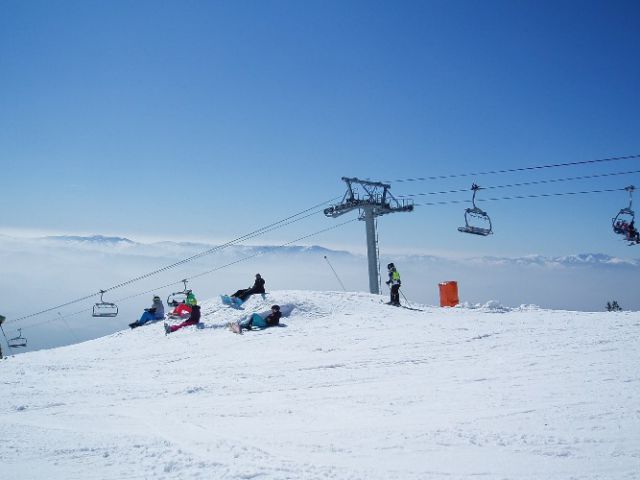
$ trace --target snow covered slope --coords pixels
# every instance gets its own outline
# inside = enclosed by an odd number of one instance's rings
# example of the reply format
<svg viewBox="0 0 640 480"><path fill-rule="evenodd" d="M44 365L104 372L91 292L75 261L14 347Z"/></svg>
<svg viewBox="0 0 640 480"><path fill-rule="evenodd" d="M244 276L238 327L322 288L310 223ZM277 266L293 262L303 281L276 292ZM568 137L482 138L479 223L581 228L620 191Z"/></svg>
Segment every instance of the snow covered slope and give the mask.
<svg viewBox="0 0 640 480"><path fill-rule="evenodd" d="M169 336L156 324L64 348L27 353L0 361L3 400L0 404L0 462L3 479L249 479L338 479L625 479L640 478L640 374L638 367L640 312L592 313L541 310L534 307L511 310L490 304L481 309L423 307L424 312L383 305L383 297L361 293L275 291L264 300L253 296L244 312L222 307L217 299L202 303L204 329L188 327ZM236 335L224 328L227 322L254 311L261 311L273 303L296 305L282 327Z"/></svg>

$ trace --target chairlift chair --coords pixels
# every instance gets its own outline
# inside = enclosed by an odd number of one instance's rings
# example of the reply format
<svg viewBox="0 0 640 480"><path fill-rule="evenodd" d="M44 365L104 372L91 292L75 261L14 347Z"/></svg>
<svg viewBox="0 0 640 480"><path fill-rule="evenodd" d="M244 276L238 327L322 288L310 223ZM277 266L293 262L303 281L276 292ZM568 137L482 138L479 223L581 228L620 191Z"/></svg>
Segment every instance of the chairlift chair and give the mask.
<svg viewBox="0 0 640 480"><path fill-rule="evenodd" d="M12 338L8 340L8 343L9 347L13 348L26 347L27 345L27 340L26 338L22 336L21 328L18 329L19 335L16 337Z"/></svg>
<svg viewBox="0 0 640 480"><path fill-rule="evenodd" d="M183 291L171 293L167 298L167 305L172 306L176 306L181 303L185 303L189 293L191 293L191 290L188 290L187 287L188 279L183 279L182 281L184 285Z"/></svg>
<svg viewBox="0 0 640 480"><path fill-rule="evenodd" d="M461 227L458 227L458 231L483 236L487 236L493 233L492 228L491 220L487 213L476 206L475 201L475 197L477 192L480 188L477 184L473 183L471 189L473 192L472 203L474 208L467 208L465 211L465 226Z"/></svg>
<svg viewBox="0 0 640 480"><path fill-rule="evenodd" d="M614 233L622 235L627 235L627 230L622 228L621 229L622 225L628 225L635 221L635 215L632 209L632 195L635 188L633 185L628 186L624 189L629 192L629 206L621 209L618 213L612 220L612 226Z"/></svg>
<svg viewBox="0 0 640 480"><path fill-rule="evenodd" d="M103 299L104 290L100 290L100 302L98 302L94 305L93 310L92 317L108 317L110 318L118 316L118 307L116 304L108 302L104 302Z"/></svg>

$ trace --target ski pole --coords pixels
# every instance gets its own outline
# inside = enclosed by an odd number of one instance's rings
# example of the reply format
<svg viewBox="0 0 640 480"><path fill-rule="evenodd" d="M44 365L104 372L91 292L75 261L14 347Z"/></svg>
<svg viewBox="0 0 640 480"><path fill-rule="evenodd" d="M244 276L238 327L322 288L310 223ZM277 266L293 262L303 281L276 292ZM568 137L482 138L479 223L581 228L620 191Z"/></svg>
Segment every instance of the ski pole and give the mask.
<svg viewBox="0 0 640 480"><path fill-rule="evenodd" d="M330 267L334 274L336 278L342 287L345 292L346 292L346 289L343 283L337 274L335 270L329 261L326 255L325 254L324 258Z"/></svg>
<svg viewBox="0 0 640 480"><path fill-rule="evenodd" d="M409 302L409 301L402 291L400 291L401 294L407 303L409 307L410 305L411 307L411 302Z"/></svg>

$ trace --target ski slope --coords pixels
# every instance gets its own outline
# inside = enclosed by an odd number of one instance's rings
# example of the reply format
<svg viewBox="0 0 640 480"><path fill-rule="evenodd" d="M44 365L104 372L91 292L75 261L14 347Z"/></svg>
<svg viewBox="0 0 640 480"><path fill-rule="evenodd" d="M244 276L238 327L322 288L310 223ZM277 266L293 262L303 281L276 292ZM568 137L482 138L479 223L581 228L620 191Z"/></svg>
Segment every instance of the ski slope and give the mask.
<svg viewBox="0 0 640 480"><path fill-rule="evenodd" d="M64 348L25 353L0 362L3 400L0 404L0 470L6 479L374 479L640 479L640 427L639 312L595 313L544 310L533 307L507 309L491 303L484 306L447 309L422 306L423 312L383 305L387 298L363 293L276 291L264 299L254 295L241 311L223 307L216 298L202 304L204 329L189 327L165 337L161 322ZM275 303L295 306L282 327L236 335L225 329L226 323Z"/></svg>

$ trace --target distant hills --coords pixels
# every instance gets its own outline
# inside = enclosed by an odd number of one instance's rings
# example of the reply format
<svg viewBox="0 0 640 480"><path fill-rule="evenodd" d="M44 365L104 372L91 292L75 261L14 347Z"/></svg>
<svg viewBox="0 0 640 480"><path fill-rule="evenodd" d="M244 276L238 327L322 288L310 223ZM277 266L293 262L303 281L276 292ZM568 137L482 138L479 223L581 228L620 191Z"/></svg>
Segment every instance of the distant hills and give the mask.
<svg viewBox="0 0 640 480"><path fill-rule="evenodd" d="M47 236L42 239L66 242L74 242L105 245L122 244L137 244L133 241L123 237L114 237L99 235L94 235L92 236Z"/></svg>
<svg viewBox="0 0 640 480"><path fill-rule="evenodd" d="M579 253L574 255L558 256L531 255L516 257L490 256L459 258L452 258L429 255L395 255L394 258L415 262L442 262L480 264L499 266L536 266L545 267L556 266L575 267L594 266L617 267L640 267L640 258L628 259L616 257L601 253ZM204 251L215 248L216 245L203 243L164 241L149 243L144 243L133 241L125 237L97 235L85 236L63 235L42 237L42 240L81 245L87 247L124 247L135 248L138 254L147 247L152 249L154 255L159 254L158 249L166 248L173 255L177 254L176 250L183 250L190 253ZM268 245L253 246L237 244L224 248L228 251L240 251L245 254L262 253L278 253L286 255L298 255L302 254L321 255L327 255L358 258L365 255L341 250L334 250L317 245L307 246L288 246L284 247Z"/></svg>

